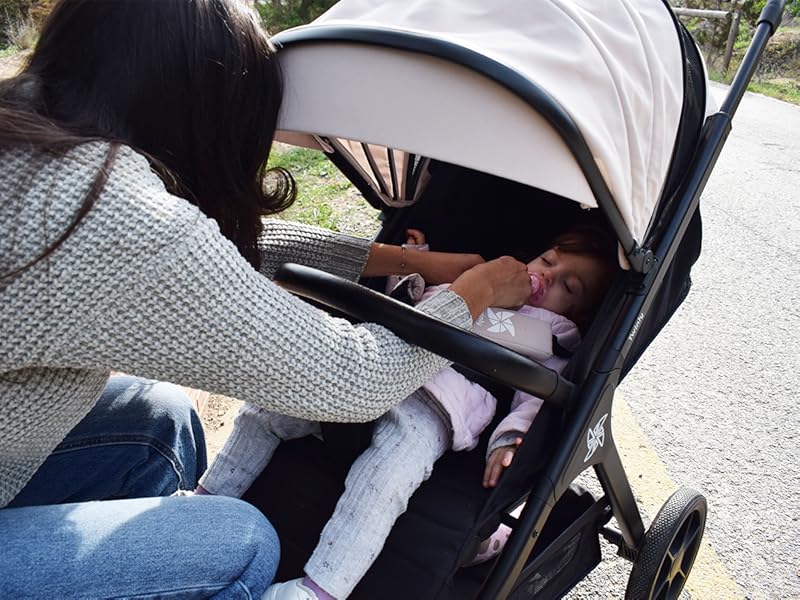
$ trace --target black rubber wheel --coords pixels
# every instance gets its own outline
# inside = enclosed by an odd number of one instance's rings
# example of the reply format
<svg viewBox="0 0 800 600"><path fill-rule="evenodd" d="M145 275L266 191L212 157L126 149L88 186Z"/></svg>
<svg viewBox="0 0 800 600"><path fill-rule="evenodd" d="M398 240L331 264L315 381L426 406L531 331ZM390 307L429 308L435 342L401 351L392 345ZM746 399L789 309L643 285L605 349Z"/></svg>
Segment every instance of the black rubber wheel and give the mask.
<svg viewBox="0 0 800 600"><path fill-rule="evenodd" d="M633 565L625 596L627 600L672 600L678 598L684 586L692 567L701 543L705 525L707 510L706 498L698 492L688 488L682 488L673 494L665 503L656 516L646 534L639 554Z"/></svg>

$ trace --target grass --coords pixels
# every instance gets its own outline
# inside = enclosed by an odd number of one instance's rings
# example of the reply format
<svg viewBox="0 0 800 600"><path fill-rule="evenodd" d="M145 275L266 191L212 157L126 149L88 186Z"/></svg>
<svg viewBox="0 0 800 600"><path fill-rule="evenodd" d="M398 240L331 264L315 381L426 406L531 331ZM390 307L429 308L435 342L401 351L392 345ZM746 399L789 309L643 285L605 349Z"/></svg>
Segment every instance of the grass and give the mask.
<svg viewBox="0 0 800 600"><path fill-rule="evenodd" d="M13 48L17 50L28 50L33 48L37 42L39 33L37 23L29 16L18 16L12 18L5 22L4 33L5 39L8 40L9 48Z"/></svg>
<svg viewBox="0 0 800 600"><path fill-rule="evenodd" d="M800 105L800 81L794 80L788 80L784 81L752 82L748 87L749 91L762 94L798 105Z"/></svg>
<svg viewBox="0 0 800 600"><path fill-rule="evenodd" d="M293 175L297 184L297 202L284 214L287 218L339 231L339 219L333 209L333 201L353 187L338 172L332 163L320 152L302 148L286 148L278 147L270 156L269 167L283 167Z"/></svg>
<svg viewBox="0 0 800 600"><path fill-rule="evenodd" d="M780 78L782 79L760 80L751 80L748 86L748 91L764 95L795 104L800 106L800 80L793 78ZM709 70L709 78L713 81L725 84L730 84L736 72L738 65L732 63L727 73L723 73L716 70Z"/></svg>
<svg viewBox="0 0 800 600"><path fill-rule="evenodd" d="M276 144L271 154L268 167L285 167L294 177L297 184L297 201L281 215L285 218L356 235L369 236L378 228L377 212L368 205L345 176L319 151Z"/></svg>
<svg viewBox="0 0 800 600"><path fill-rule="evenodd" d="M764 95L795 104L800 105L800 76L796 68L792 68L791 61L784 65L784 70L781 77L763 76L754 79L748 86L748 91ZM741 27L734 45L733 58L726 74L722 73L718 68L714 68L714 64L719 64L719 56L715 56L713 60L708 60L708 64L712 65L709 71L709 78L713 81L726 84L730 84L746 51L750 44L752 35L745 27ZM800 26L793 25L782 25L778 33L800 32Z"/></svg>

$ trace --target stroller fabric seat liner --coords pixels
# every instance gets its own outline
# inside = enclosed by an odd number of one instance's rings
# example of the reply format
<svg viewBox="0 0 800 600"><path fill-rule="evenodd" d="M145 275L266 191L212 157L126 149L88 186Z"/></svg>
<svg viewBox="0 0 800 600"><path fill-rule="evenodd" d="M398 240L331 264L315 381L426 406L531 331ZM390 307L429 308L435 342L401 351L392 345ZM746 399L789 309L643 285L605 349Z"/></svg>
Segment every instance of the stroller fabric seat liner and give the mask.
<svg viewBox="0 0 800 600"><path fill-rule="evenodd" d="M550 95L577 124L633 238L642 243L656 208L671 160L683 103L683 59L674 21L665 3L648 0L621 0L617 2L537 0L536 11L520 10L513 0L466 3L462 0L343 0L311 24L292 31L338 27L391 32L433 38L465 49L516 72ZM598 205L578 165L559 136L546 121L507 90L469 70L434 57L405 57L401 50L341 41L282 48L280 59L287 62L287 98L278 127L289 131L328 135L389 146L475 168L550 191L592 208ZM418 96L427 84L436 94ZM383 114L380 119L363 113L372 111ZM475 139L474 130L481 132L487 139ZM504 120L504 115L512 115L512 124ZM298 55L310 52L308 61ZM293 63L303 59L303 69ZM317 102L318 112L309 108Z"/></svg>

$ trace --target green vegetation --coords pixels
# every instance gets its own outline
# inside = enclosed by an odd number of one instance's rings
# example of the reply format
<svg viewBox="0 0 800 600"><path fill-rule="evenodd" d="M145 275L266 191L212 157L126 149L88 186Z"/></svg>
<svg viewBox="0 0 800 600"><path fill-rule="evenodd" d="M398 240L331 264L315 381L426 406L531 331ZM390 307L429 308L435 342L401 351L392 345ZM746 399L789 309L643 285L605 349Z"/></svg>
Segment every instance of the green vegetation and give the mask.
<svg viewBox="0 0 800 600"><path fill-rule="evenodd" d="M273 34L283 30L310 22L333 5L336 0L257 0L255 5L267 29Z"/></svg>
<svg viewBox="0 0 800 600"><path fill-rule="evenodd" d="M760 14L767 2L767 0L746 0L741 8L742 14L745 20L754 26ZM794 16L800 16L800 0L788 0L785 7L785 12Z"/></svg>
<svg viewBox="0 0 800 600"><path fill-rule="evenodd" d="M283 167L293 175L297 184L297 201L286 213L286 217L307 223L317 225L338 231L338 219L331 206L331 201L349 188L350 184L340 176L332 163L320 152L302 148L277 148L270 156L269 167Z"/></svg>
<svg viewBox="0 0 800 600"><path fill-rule="evenodd" d="M796 80L790 80L782 81L774 80L766 82L752 82L748 87L749 91L761 94L799 105L800 105L800 83Z"/></svg>
<svg viewBox="0 0 800 600"><path fill-rule="evenodd" d="M3 36L9 48L16 50L28 50L34 47L38 39L38 25L29 17L22 17L20 16L5 22L3 29Z"/></svg>
<svg viewBox="0 0 800 600"><path fill-rule="evenodd" d="M697 41L705 57L711 79L726 84L730 83L751 41L755 26L766 0L748 0L742 4L716 0L674 0L673 4L696 9L730 10L738 9L741 16L731 59L727 72L723 72L722 59L732 23L731 17L723 19L680 17ZM800 105L800 24L797 18L800 14L800 0L788 0L781 27L772 38L766 48L748 90Z"/></svg>
<svg viewBox="0 0 800 600"><path fill-rule="evenodd" d="M322 152L276 144L269 161L268 167L285 167L294 177L297 184L297 201L282 215L286 218L331 229L361 235L370 235L377 227L376 212L361 198L352 185L326 157Z"/></svg>
<svg viewBox="0 0 800 600"><path fill-rule="evenodd" d="M15 47L20 50L25 50L33 47L38 37L38 30L41 24L52 9L56 0L0 0L0 46L5 52L10 47Z"/></svg>

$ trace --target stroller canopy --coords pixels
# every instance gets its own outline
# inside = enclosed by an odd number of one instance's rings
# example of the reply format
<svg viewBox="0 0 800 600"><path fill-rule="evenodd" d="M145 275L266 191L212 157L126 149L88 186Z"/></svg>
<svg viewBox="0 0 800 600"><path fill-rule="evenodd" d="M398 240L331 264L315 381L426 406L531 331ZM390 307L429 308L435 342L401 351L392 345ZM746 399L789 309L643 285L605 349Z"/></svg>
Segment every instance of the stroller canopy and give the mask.
<svg viewBox="0 0 800 600"><path fill-rule="evenodd" d="M382 201L397 205L413 202L425 180L425 160L435 158L537 187L594 208L604 194L635 242L642 243L659 201L671 161L683 105L683 60L674 17L661 0L342 0L314 22L282 33L274 38L285 76L286 94L279 121L280 139L348 155L354 169L368 179Z"/></svg>

